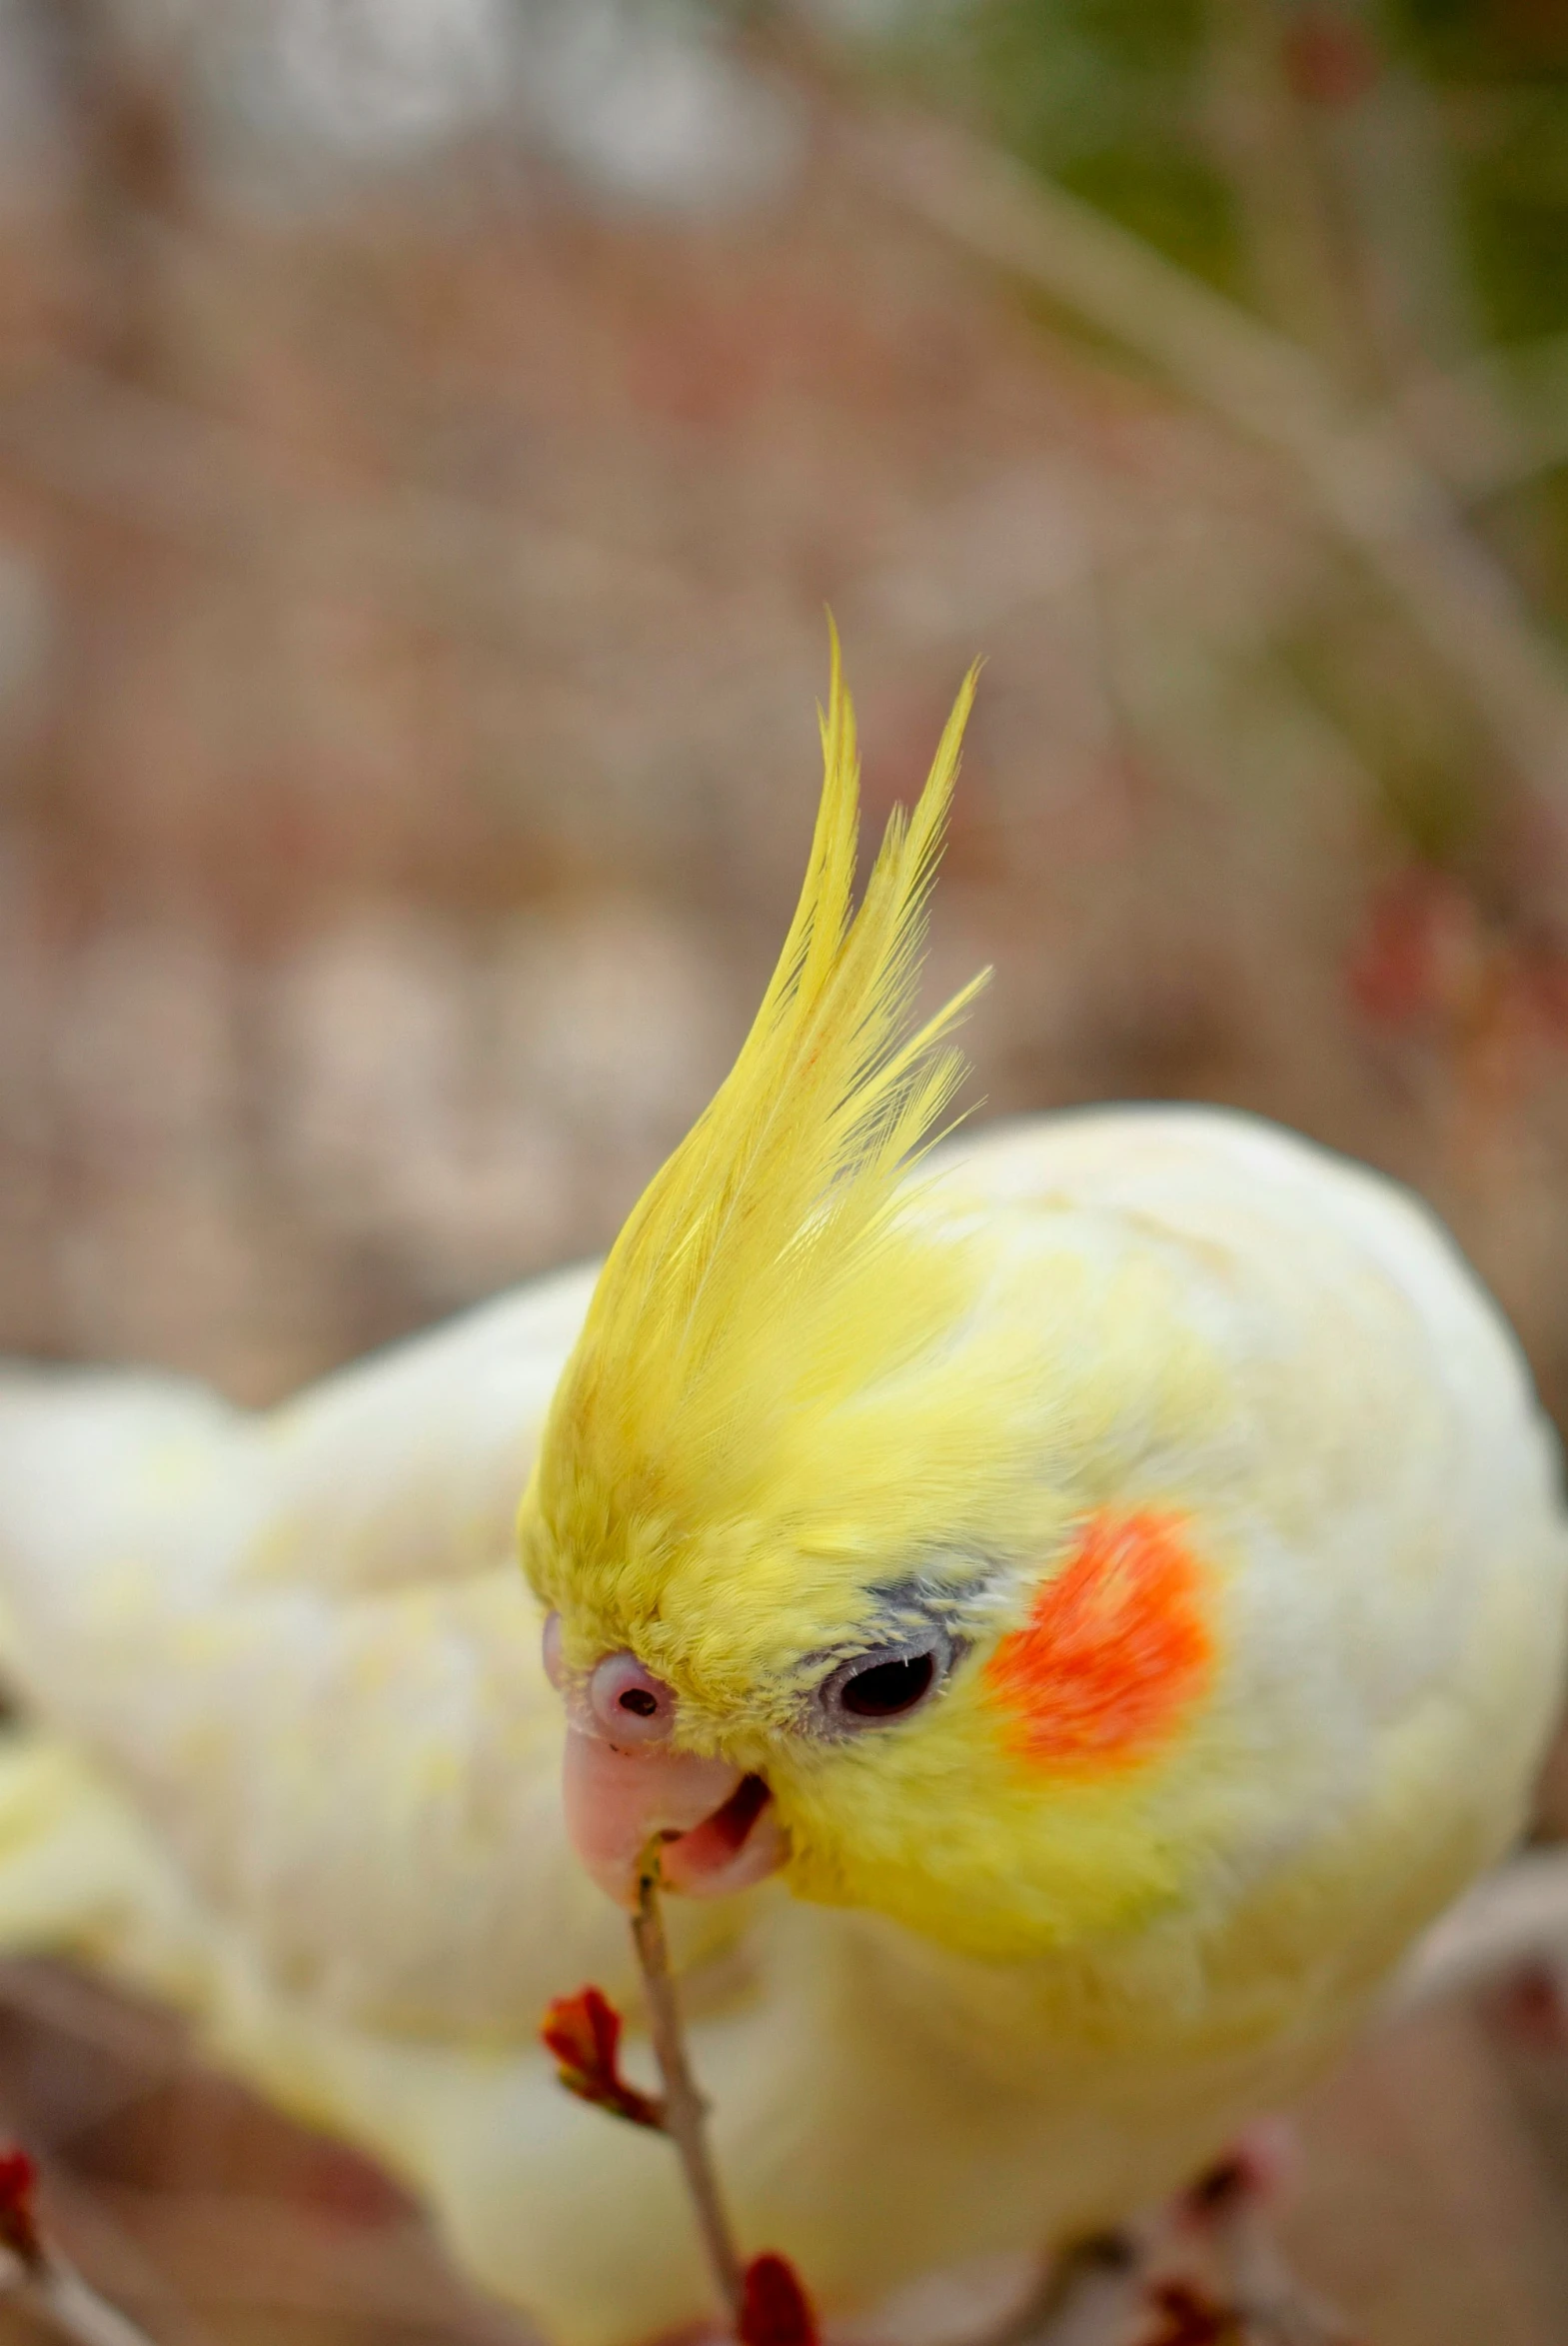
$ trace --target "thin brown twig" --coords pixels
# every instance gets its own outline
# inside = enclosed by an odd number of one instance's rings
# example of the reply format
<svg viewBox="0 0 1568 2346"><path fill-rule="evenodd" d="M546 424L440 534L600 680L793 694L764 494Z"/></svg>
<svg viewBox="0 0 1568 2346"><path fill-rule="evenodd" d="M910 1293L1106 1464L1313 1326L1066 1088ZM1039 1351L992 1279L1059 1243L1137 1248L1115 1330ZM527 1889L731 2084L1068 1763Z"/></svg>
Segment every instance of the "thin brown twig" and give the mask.
<svg viewBox="0 0 1568 2346"><path fill-rule="evenodd" d="M1141 2302L1148 2273L1146 2244L1130 2227L1079 2241L1049 2259L1027 2296L981 2339L980 2346L1099 2346L1123 2329L1129 2312Z"/></svg>
<svg viewBox="0 0 1568 2346"><path fill-rule="evenodd" d="M0 2151L0 2302L14 2298L78 2346L152 2346L146 2332L96 2291L60 2251L40 2226L37 2207L38 2168L32 2156L17 2145Z"/></svg>
<svg viewBox="0 0 1568 2346"><path fill-rule="evenodd" d="M1223 2278L1227 2303L1236 2313L1238 2335L1261 2346L1357 2346L1341 2316L1299 2282L1275 2239L1268 2209L1256 2189L1231 2183L1217 2202L1211 2200L1204 2211L1205 2230ZM1233 2177L1237 2171L1231 2162L1223 2172Z"/></svg>
<svg viewBox="0 0 1568 2346"><path fill-rule="evenodd" d="M1479 1880L1423 1937L1407 1957L1384 2004L1383 2018L1399 2019L1434 2002L1503 1980L1526 1966L1540 1964L1568 1979L1568 1842L1523 1852Z"/></svg>
<svg viewBox="0 0 1568 2346"><path fill-rule="evenodd" d="M743 2293L743 2266L721 2195L707 2136L707 2105L691 2070L664 1930L657 1842L646 1856L639 1883L639 1903L631 1928L644 1985L653 2042L664 2087L663 2121L680 2157L703 2243L720 2294L733 2320L739 2320Z"/></svg>
<svg viewBox="0 0 1568 2346"><path fill-rule="evenodd" d="M17 2299L78 2346L154 2346L147 2333L94 2289L73 2266L51 2247L45 2250L37 2266L26 2268L13 2293Z"/></svg>
<svg viewBox="0 0 1568 2346"><path fill-rule="evenodd" d="M152 2346L146 2332L100 2295L39 2229L35 2208L36 2168L26 2152L6 2151L0 2181L0 2303L10 2299L21 2303L78 2346Z"/></svg>

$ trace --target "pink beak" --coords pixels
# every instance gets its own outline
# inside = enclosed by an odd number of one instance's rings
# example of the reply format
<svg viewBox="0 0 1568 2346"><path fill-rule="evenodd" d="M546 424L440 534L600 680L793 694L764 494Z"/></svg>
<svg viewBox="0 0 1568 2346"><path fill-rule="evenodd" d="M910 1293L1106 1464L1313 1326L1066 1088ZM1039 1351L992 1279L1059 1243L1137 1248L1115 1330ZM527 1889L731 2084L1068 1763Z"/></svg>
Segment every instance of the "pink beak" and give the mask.
<svg viewBox="0 0 1568 2346"><path fill-rule="evenodd" d="M676 1700L671 1690L626 1653L605 1657L583 1685L564 1685L570 1712L563 1772L564 1817L576 1851L592 1877L622 1906L636 1907L641 1868L651 1844L660 1843L660 1876L668 1887L690 1895L719 1896L744 1889L780 1868L788 1848L766 1782L718 1758L707 1758L668 1747ZM547 1667L561 1684L554 1620L546 1632Z"/></svg>

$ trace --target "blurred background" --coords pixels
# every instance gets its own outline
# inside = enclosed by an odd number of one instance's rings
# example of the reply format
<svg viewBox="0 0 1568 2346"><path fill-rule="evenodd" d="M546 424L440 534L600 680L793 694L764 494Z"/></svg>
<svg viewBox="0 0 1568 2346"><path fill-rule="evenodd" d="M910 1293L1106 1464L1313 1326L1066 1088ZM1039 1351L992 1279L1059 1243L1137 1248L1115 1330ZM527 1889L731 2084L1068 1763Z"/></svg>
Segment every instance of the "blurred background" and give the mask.
<svg viewBox="0 0 1568 2346"><path fill-rule="evenodd" d="M962 668L987 657L935 931L932 986L996 965L970 1037L983 1115L1124 1095L1200 1097L1257 1108L1411 1180L1441 1208L1514 1317L1553 1408L1568 1412L1568 0L0 0L0 1350L168 1364L255 1403L512 1280L599 1247L727 1067L784 929L809 833L829 602L860 706L872 818L916 788ZM206 2072L177 2030L58 1971L0 1972L0 2117L45 2156L49 2212L86 2266L166 2342L516 2339L519 2326L469 2298L390 2187ZM1368 2051L1311 2106L1295 2235L1300 2258L1379 2346L1562 2346L1568 2338L1568 2035L1527 1995L1408 2026ZM1543 1787L1540 1831L1568 1834L1568 1765Z"/></svg>

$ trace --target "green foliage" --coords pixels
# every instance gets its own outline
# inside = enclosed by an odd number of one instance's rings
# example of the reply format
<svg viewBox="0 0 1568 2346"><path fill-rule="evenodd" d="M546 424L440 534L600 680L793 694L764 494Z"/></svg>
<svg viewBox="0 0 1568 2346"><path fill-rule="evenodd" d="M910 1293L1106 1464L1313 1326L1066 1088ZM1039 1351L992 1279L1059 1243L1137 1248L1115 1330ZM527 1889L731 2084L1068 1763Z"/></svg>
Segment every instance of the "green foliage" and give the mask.
<svg viewBox="0 0 1568 2346"><path fill-rule="evenodd" d="M1032 166L1082 195L1192 271L1240 296L1246 291L1237 200L1212 136L1212 12L1205 0L976 0L972 7L926 25L947 69L957 62L973 102L995 133ZM1568 9L1558 0L1391 0L1370 19L1389 65L1415 72L1433 93L1456 169L1467 243L1465 255L1486 326L1500 341L1568 332ZM1282 29L1305 12L1306 0L1277 0ZM1363 10L1344 8L1346 21L1367 21Z"/></svg>
<svg viewBox="0 0 1568 2346"><path fill-rule="evenodd" d="M1199 0L980 0L961 21L960 42L975 95L995 130L1022 159L1096 204L1193 271L1233 291L1240 287L1239 248L1232 196L1209 151L1203 125L1206 11Z"/></svg>
<svg viewBox="0 0 1568 2346"><path fill-rule="evenodd" d="M1393 0L1384 12L1389 35L1431 72L1445 78L1485 78L1504 82L1568 74L1568 15L1557 0Z"/></svg>
<svg viewBox="0 0 1568 2346"><path fill-rule="evenodd" d="M1398 47L1438 92L1466 200L1474 277L1488 324L1501 340L1516 340L1568 331L1568 13L1557 0L1398 0L1389 17Z"/></svg>

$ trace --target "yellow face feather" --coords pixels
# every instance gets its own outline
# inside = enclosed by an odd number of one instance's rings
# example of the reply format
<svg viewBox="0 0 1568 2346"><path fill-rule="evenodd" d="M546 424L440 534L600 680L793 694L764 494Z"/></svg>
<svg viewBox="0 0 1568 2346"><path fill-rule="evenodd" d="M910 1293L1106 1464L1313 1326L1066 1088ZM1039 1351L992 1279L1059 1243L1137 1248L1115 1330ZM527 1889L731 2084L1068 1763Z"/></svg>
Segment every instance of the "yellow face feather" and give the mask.
<svg viewBox="0 0 1568 2346"><path fill-rule="evenodd" d="M791 1887L814 1898L870 1904L975 1951L1009 1955L1145 1916L1173 1894L1168 1850L1132 1771L1069 1765L1050 1802L981 1662L1019 1622L1041 1574L1062 1562L1088 1493L1044 1469L1086 1407L1113 1416L1129 1388L1117 1368L1098 1403L1089 1377L1055 1426L1038 1312L1007 1307L1013 1269L987 1215L953 1206L935 1175L909 1178L963 1072L946 1040L980 980L909 1034L929 894L975 679L966 678L917 807L891 817L859 908L852 909L858 799L854 725L834 639L820 807L801 897L764 1003L733 1071L702 1120L649 1185L612 1251L554 1400L521 1521L524 1564L537 1595L560 1614L569 1668L627 1646L678 1693L677 1741L767 1774L792 1838ZM918 1718L851 1744L801 1726L824 1672L915 1618L945 1622L958 1660L945 1693ZM1064 1261L1049 1321L1080 1317L1081 1268Z"/></svg>

